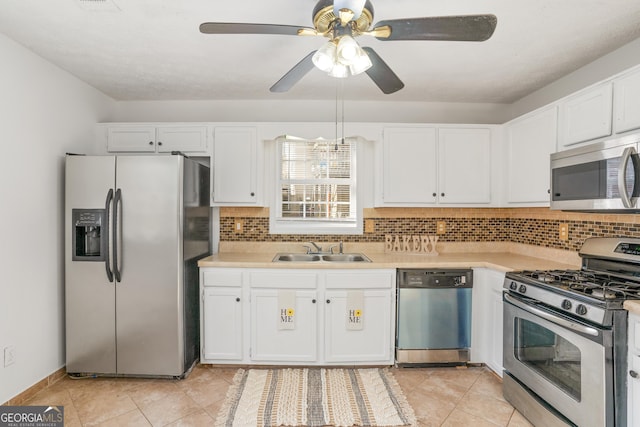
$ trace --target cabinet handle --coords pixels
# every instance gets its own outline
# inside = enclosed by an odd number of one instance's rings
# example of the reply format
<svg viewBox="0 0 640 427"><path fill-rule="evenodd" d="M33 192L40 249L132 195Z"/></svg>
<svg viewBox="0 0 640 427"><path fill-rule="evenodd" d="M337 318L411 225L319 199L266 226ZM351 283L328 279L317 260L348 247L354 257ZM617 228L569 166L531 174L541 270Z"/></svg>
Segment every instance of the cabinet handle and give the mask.
<svg viewBox="0 0 640 427"><path fill-rule="evenodd" d="M238 302L240 302L240 297L236 297L235 301Z"/></svg>
<svg viewBox="0 0 640 427"><path fill-rule="evenodd" d="M316 299L312 299L312 303L315 304L316 303Z"/></svg>
<svg viewBox="0 0 640 427"><path fill-rule="evenodd" d="M630 369L629 374L632 378L636 379L640 376L639 375L636 371L632 370L631 371Z"/></svg>
<svg viewBox="0 0 640 427"><path fill-rule="evenodd" d="M153 145L153 141L149 141L149 145Z"/></svg>
<svg viewBox="0 0 640 427"><path fill-rule="evenodd" d="M329 299L327 299L326 302L328 304L332 301Z"/></svg>

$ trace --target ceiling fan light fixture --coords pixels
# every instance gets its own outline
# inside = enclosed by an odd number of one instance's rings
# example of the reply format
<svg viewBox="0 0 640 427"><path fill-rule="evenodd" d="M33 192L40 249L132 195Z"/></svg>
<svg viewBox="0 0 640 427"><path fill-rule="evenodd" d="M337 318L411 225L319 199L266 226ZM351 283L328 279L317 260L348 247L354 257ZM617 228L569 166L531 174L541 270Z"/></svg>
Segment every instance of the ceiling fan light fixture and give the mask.
<svg viewBox="0 0 640 427"><path fill-rule="evenodd" d="M337 45L336 52L336 56L338 61L343 64L348 66L352 64L355 59L359 56L362 50L358 44L353 37L346 35L340 38Z"/></svg>
<svg viewBox="0 0 640 427"><path fill-rule="evenodd" d="M328 72L329 76L337 78L345 78L349 76L349 67L339 62L336 62L331 70Z"/></svg>
<svg viewBox="0 0 640 427"><path fill-rule="evenodd" d="M362 53L353 61L351 65L349 65L349 69L352 75L357 75L368 70L373 65L371 60L367 54L364 50L360 49Z"/></svg>
<svg viewBox="0 0 640 427"><path fill-rule="evenodd" d="M319 49L316 52L313 56L312 59L313 64L319 69L325 72L330 72L334 66L336 61L336 46L333 41L329 41Z"/></svg>

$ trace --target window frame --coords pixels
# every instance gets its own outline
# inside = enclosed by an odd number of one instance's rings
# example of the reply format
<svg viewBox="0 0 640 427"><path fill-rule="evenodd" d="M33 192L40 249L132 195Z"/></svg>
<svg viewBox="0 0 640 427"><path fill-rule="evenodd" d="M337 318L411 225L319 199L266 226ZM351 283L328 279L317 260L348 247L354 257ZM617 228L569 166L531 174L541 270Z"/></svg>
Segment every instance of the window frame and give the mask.
<svg viewBox="0 0 640 427"><path fill-rule="evenodd" d="M353 213L353 218L348 220L314 218L290 218L282 216L282 186L283 182L282 177L282 142L289 140L297 143L298 139L286 138L279 138L273 141L273 179L271 188L273 189L273 204L270 210L270 234L362 234L363 230L362 215L362 198L358 188L360 169L358 165L358 159L362 151L362 139L358 137L350 137L346 138L352 144L351 151L350 178L327 179L326 183L337 181L333 184L343 184L348 180L350 184L350 209ZM322 138L307 138L303 141L312 142L316 141L324 143L335 144L336 140L329 140ZM300 184L309 183L301 179Z"/></svg>

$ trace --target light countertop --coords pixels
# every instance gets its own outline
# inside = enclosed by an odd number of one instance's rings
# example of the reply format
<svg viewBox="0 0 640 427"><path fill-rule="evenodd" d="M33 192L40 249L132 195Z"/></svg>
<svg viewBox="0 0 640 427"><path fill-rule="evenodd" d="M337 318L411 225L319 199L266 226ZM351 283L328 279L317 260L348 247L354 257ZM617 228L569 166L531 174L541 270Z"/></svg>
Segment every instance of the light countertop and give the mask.
<svg viewBox="0 0 640 427"><path fill-rule="evenodd" d="M625 301L624 306L625 309L634 314L640 316L640 300L627 300L629 301Z"/></svg>
<svg viewBox="0 0 640 427"><path fill-rule="evenodd" d="M255 251L251 251L249 246L245 247L233 246L231 251L224 251L199 260L198 267L268 268L335 269L409 268L468 268L479 267L490 268L502 271L545 269L556 269L579 268L573 258L561 259L551 252L548 257L543 257L537 252L535 256L504 250L513 248L503 247L501 252L484 251L482 247L471 248L472 251L460 252L448 247L448 252L442 252L437 256L409 253L386 253L375 246L355 246L346 248L344 252L357 252L365 254L373 262L355 262L349 263L320 261L304 262L271 262L277 252L288 252L282 247L276 245L272 246L258 245ZM304 253L299 248L289 252Z"/></svg>

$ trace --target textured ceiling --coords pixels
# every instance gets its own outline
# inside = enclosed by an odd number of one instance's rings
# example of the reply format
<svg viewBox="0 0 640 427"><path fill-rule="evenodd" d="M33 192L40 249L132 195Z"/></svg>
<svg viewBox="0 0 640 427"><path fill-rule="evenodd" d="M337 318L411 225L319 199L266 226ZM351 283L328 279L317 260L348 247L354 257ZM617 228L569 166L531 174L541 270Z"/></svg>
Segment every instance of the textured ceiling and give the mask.
<svg viewBox="0 0 640 427"><path fill-rule="evenodd" d="M371 0L375 10L374 21L412 17L493 13L499 20L493 38L485 42L381 41L366 36L358 37L359 44L373 47L405 84L404 90L385 96L365 74L343 80L333 79L315 68L287 93L273 95L268 88L302 58L326 42L323 38L274 35L204 35L197 30L201 22L244 22L312 26L313 0L1 0L0 5L0 32L117 100L254 99L333 99L342 82L345 99L409 101L510 103L640 36L640 1L636 0L396 0Z"/></svg>

